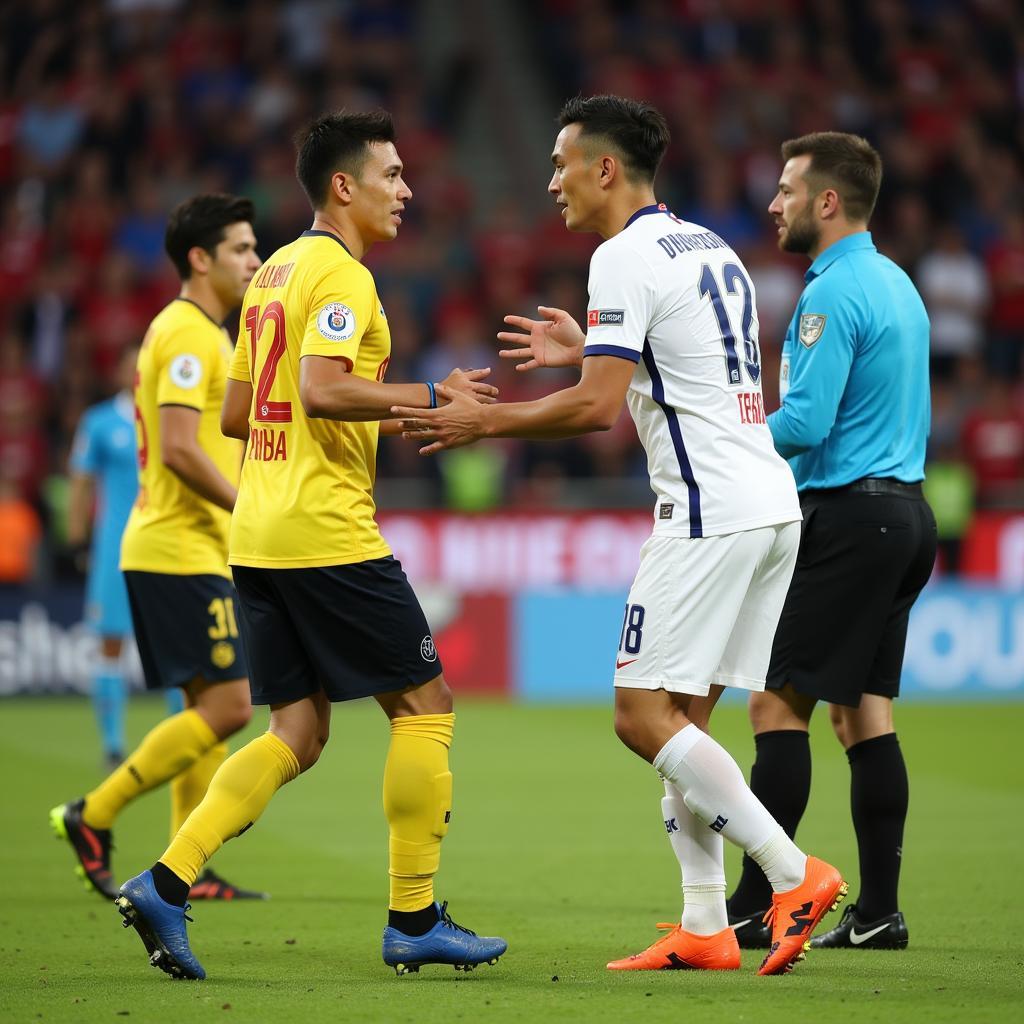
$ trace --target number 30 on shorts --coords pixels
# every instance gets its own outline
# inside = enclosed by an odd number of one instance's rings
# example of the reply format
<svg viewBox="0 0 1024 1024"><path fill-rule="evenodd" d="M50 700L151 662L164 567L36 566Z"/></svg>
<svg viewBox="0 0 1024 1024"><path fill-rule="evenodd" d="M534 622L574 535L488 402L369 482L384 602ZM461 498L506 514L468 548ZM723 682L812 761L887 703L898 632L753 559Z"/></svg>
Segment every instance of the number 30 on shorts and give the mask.
<svg viewBox="0 0 1024 1024"><path fill-rule="evenodd" d="M645 615L645 608L638 604L626 605L622 629L620 634L619 651L629 654L638 654L642 643L642 632Z"/></svg>

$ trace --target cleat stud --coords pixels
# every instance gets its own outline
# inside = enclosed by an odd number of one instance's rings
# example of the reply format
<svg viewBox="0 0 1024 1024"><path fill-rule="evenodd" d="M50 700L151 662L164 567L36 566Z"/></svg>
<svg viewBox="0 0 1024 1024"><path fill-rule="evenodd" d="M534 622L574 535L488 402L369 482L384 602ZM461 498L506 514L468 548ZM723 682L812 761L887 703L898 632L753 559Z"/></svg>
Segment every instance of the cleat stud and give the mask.
<svg viewBox="0 0 1024 1024"><path fill-rule="evenodd" d="M488 964L492 966L497 964L498 960L497 956L487 961Z"/></svg>
<svg viewBox="0 0 1024 1024"><path fill-rule="evenodd" d="M802 947L802 951L806 952L812 948L810 941L805 941Z"/></svg>

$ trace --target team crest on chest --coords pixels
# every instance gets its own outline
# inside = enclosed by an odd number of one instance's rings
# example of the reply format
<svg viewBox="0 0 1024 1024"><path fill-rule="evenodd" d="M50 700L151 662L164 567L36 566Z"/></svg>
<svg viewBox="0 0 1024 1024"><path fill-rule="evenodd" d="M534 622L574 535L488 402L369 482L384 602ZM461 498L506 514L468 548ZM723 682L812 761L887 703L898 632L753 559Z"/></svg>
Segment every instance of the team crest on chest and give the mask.
<svg viewBox="0 0 1024 1024"><path fill-rule="evenodd" d="M356 318L354 312L347 306L341 303L336 302L328 304L322 308L317 318L317 327L322 336L331 341L346 341L352 337L356 329Z"/></svg>
<svg viewBox="0 0 1024 1024"><path fill-rule="evenodd" d="M800 318L798 334L799 340L806 348L810 348L821 338L826 322L827 316L822 314L803 314Z"/></svg>

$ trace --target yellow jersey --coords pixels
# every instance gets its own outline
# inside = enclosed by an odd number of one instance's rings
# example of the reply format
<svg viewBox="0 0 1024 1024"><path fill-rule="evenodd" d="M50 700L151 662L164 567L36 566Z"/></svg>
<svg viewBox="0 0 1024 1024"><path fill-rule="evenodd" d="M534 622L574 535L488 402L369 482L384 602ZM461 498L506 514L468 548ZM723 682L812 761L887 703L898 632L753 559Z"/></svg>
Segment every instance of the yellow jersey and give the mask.
<svg viewBox="0 0 1024 1024"><path fill-rule="evenodd" d="M391 350L390 333L371 273L352 256L337 236L324 231L308 231L272 255L250 283L243 303L240 336L227 376L254 388L249 417L250 435L230 531L229 562L233 565L269 568L299 568L355 563L391 554L375 523L373 493L379 425L377 421L347 422L305 416L299 393L299 360L307 354L342 359L354 375L370 380L383 381Z"/></svg>
<svg viewBox="0 0 1024 1024"><path fill-rule="evenodd" d="M160 430L160 406L182 405L200 411L197 441L228 482L238 484L243 447L240 441L223 436L219 421L232 349L227 332L190 299L175 299L156 316L144 337L138 358L134 392L139 471L139 493L122 537L120 569L180 575L213 574L231 578L226 559L230 513L197 494L163 463Z"/></svg>

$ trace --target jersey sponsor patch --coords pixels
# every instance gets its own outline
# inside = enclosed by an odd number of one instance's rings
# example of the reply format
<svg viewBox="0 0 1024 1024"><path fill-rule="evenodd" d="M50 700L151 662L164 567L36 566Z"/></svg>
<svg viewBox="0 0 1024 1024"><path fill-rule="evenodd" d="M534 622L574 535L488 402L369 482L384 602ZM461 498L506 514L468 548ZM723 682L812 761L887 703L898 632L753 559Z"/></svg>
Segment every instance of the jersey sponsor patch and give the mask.
<svg viewBox="0 0 1024 1024"><path fill-rule="evenodd" d="M341 342L350 339L356 331L356 318L354 312L347 306L341 303L335 302L324 306L319 313L317 319L317 327L322 336L331 341Z"/></svg>
<svg viewBox="0 0 1024 1024"><path fill-rule="evenodd" d="M607 326L622 326L624 323L624 310L588 310L588 327Z"/></svg>
<svg viewBox="0 0 1024 1024"><path fill-rule="evenodd" d="M821 337L828 317L822 314L801 314L798 335L801 344L808 348L812 347Z"/></svg>
<svg viewBox="0 0 1024 1024"><path fill-rule="evenodd" d="M170 363L169 372L170 378L176 387L187 390L196 387L202 378L202 364L197 356L190 354L181 354Z"/></svg>

